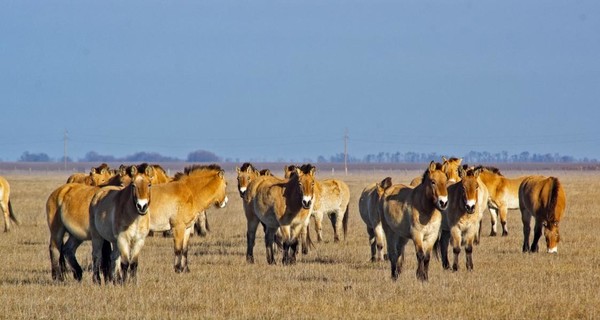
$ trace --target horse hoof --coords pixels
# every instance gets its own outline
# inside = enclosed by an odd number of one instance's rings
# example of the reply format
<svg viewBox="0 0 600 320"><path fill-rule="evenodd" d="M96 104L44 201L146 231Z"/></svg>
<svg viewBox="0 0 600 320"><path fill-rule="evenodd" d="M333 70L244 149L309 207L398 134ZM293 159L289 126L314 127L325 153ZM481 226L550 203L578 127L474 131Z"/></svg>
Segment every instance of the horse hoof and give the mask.
<svg viewBox="0 0 600 320"><path fill-rule="evenodd" d="M488 235L491 237L494 237L498 234L494 231L490 231L492 232Z"/></svg>

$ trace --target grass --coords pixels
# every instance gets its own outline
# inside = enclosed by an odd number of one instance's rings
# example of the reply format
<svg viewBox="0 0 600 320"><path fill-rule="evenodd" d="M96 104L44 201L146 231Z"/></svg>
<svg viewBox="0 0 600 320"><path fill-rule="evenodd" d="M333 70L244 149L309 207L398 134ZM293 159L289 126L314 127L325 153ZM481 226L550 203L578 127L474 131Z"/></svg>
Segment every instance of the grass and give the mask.
<svg viewBox="0 0 600 320"><path fill-rule="evenodd" d="M54 319L59 318L85 319L90 318L114 319L131 318L168 319L175 318L241 318L245 319L298 318L397 318L424 319L535 318L552 319L600 317L600 276L599 203L600 173L575 171L535 172L559 177L566 190L568 202L566 214L561 224L561 241L558 255L521 253L522 235L519 210L509 211L509 235L505 237L489 237L489 216L484 217L482 244L474 248L474 272L465 272L463 252L459 272L443 271L439 261L431 260L429 283L420 283L416 278L414 249L409 242L403 272L396 282L390 280L389 263L371 263L366 230L358 212L358 198L365 185L390 175L396 182L408 183L419 171L364 171L339 178L347 181L351 191L349 235L344 243L334 244L331 223L324 221L324 241L294 266L269 266L266 262L262 230L258 231L254 266L245 262L245 220L233 172L228 172L230 202L226 208L209 210L211 232L207 238L192 237L190 253L190 274L174 274L172 240L159 237L149 237L141 253L138 283L124 286L96 286L92 284L90 271L86 270L81 284L70 278L62 284L52 282L48 252L48 230L45 219L45 203L49 194L65 180L67 176L38 174L5 176L11 184L13 207L23 223L10 232L0 234L0 318ZM90 268L90 243L83 243L78 252L79 263ZM510 177L534 172L508 171L504 174ZM318 178L330 177L328 172L320 172ZM545 241L541 238L541 251L545 250Z"/></svg>

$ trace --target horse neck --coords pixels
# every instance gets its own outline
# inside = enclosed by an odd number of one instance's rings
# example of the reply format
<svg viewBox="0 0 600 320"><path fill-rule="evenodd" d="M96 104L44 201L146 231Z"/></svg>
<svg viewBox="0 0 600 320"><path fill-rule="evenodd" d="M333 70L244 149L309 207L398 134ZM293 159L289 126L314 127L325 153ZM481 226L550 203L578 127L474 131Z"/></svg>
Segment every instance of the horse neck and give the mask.
<svg viewBox="0 0 600 320"><path fill-rule="evenodd" d="M203 176L195 177L191 176L186 178L184 182L192 192L193 197L196 204L201 207L205 208L209 206L213 196L214 192L213 188L209 188L208 186L213 183L216 183L217 175L213 176Z"/></svg>
<svg viewBox="0 0 600 320"><path fill-rule="evenodd" d="M115 197L116 197L115 201L120 211L120 216L128 218L128 220L135 220L139 216L133 200L133 183L132 183L119 190L115 190L116 194Z"/></svg>
<svg viewBox="0 0 600 320"><path fill-rule="evenodd" d="M426 214L430 214L437 209L433 203L431 196L434 194L432 192L428 192L426 184L431 181L428 179L423 179L422 183L413 189L411 196L411 201L413 206L421 213Z"/></svg>

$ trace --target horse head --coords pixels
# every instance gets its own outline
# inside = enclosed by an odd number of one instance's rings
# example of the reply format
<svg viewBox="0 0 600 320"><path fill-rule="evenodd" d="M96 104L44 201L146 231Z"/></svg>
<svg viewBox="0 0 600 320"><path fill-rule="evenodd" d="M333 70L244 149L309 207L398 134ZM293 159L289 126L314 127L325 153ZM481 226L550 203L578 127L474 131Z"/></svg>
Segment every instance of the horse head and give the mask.
<svg viewBox="0 0 600 320"><path fill-rule="evenodd" d="M153 173L153 166L146 166L143 171L139 170L137 166L133 165L130 169L130 175L131 179L130 188L132 188L132 198L134 205L137 210L138 214L143 215L147 214L151 199L151 188L152 184L151 181Z"/></svg>
<svg viewBox="0 0 600 320"><path fill-rule="evenodd" d="M91 185L96 186L100 186L106 184L111 178L113 176L111 171L106 163L102 163L99 167L91 168L89 175L91 179Z"/></svg>
<svg viewBox="0 0 600 320"><path fill-rule="evenodd" d="M557 246L560 240L559 229L559 221L549 221L547 222L543 222L544 234L546 240L547 250L548 253L558 253Z"/></svg>
<svg viewBox="0 0 600 320"><path fill-rule="evenodd" d="M461 194L461 200L464 210L469 214L474 214L477 203L479 188L478 178L480 171L478 170L467 170L460 181L461 187L460 186Z"/></svg>
<svg viewBox="0 0 600 320"><path fill-rule="evenodd" d="M431 199L434 205L438 210L442 211L446 209L448 205L448 200L447 183L448 179L445 172L447 164L441 164L431 161L430 165L423 175L423 184L425 188L427 197Z"/></svg>
<svg viewBox="0 0 600 320"><path fill-rule="evenodd" d="M257 177L258 177L258 173L256 169L249 163L244 163L241 168L236 168L237 173L238 191L241 197L243 198L251 181Z"/></svg>
<svg viewBox="0 0 600 320"><path fill-rule="evenodd" d="M315 176L316 168L311 164L306 164L299 168L296 167L290 178L290 181L297 181L297 189L301 197L301 204L304 209L310 209L313 205L315 186Z"/></svg>
<svg viewBox="0 0 600 320"><path fill-rule="evenodd" d="M448 182L454 183L455 182L460 181L459 168L461 167L462 159L463 158L458 158L452 157L449 159L444 158L446 157L442 157L443 162L446 166L445 170L443 171L445 172L448 179Z"/></svg>
<svg viewBox="0 0 600 320"><path fill-rule="evenodd" d="M220 169L217 175L218 182L217 186L215 190L215 197L214 195L215 203L215 207L219 208L223 208L227 205L228 201L227 193L226 191L227 183L225 179L225 175L224 170Z"/></svg>

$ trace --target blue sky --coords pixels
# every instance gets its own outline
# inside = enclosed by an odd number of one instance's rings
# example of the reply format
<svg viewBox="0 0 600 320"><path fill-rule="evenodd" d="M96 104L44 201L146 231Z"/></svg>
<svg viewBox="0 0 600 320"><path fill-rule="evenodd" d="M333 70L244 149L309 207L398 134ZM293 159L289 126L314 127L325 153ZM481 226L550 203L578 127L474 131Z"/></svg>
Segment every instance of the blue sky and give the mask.
<svg viewBox="0 0 600 320"><path fill-rule="evenodd" d="M342 153L344 129L349 131L348 149L354 157L376 152L430 152L460 156L470 151L554 153L600 159L600 2L596 1L534 1L4 1L0 2L0 104L3 130L0 139L0 160L16 161L24 151L46 153L55 159L63 156L63 131L69 131L68 155L76 160L91 151L123 157L143 150L183 159L193 150L203 149L238 160L302 160Z"/></svg>

